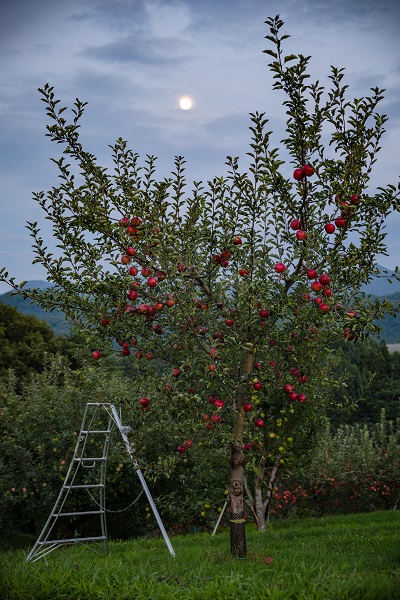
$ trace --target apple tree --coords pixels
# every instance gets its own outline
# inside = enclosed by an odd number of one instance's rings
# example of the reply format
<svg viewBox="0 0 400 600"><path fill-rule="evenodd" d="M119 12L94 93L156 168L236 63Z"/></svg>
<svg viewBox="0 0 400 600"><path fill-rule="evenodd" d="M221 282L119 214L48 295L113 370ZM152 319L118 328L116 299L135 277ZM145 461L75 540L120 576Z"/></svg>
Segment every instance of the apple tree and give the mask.
<svg viewBox="0 0 400 600"><path fill-rule="evenodd" d="M184 158L176 157L170 178L156 179L156 159L148 155L143 163L121 138L111 147L114 169L105 169L80 143L79 130L85 104L76 99L70 122L49 84L40 90L50 121L46 134L65 149L54 161L59 169L59 185L34 196L53 227L53 237L58 241L57 254L47 248L37 223L29 223L36 261L46 268L52 287L45 291L23 289L2 270L0 278L47 309L61 308L85 336L90 361L101 363L103 350L114 346L116 354L132 364L134 379L132 395L147 418L155 404L170 419L182 424L182 440L175 452L185 456L198 441L212 445L217 438L229 450L231 546L233 555L245 557L245 486L253 503L260 530L264 529L274 476L285 456L292 461L309 435L334 406L325 391L334 384L329 377L332 359L329 347L334 338L361 339L374 329L373 321L393 306L366 298L359 290L377 271L376 255L385 253L385 219L399 207L399 188L391 184L373 191L369 183L387 117L375 112L383 91L374 87L370 96L347 101L343 70L331 68L329 89L310 81L307 71L310 57L283 53L282 21L277 17L268 19L271 63L275 89L285 94L286 133L279 149L274 146L266 115L251 113L249 165L243 169L238 157L227 157L227 175L187 187Z"/></svg>

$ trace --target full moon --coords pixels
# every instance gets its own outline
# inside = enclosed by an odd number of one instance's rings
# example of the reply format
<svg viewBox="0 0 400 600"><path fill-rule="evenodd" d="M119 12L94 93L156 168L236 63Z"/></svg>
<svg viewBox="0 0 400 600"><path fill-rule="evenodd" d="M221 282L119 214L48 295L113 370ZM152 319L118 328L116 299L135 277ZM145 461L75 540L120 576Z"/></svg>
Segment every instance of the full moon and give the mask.
<svg viewBox="0 0 400 600"><path fill-rule="evenodd" d="M183 110L189 110L192 106L192 102L190 98L188 97L182 97L180 100L180 108Z"/></svg>

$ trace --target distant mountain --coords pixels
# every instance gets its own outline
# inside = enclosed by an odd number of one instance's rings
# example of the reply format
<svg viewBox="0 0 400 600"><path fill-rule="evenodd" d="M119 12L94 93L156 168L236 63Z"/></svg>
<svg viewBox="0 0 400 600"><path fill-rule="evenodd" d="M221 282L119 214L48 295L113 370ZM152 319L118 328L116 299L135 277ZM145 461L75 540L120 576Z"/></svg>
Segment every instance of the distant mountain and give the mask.
<svg viewBox="0 0 400 600"><path fill-rule="evenodd" d="M0 296L0 302L14 306L22 313L28 315L33 315L37 318L47 322L52 328L56 335L68 335L71 330L70 325L66 319L64 313L60 311L48 312L29 300L25 300L20 296L8 292ZM392 284L388 283L387 280L375 276L368 285L363 286L362 291L366 293L381 299L386 298L390 300L396 307L400 298L400 282L392 278ZM388 316L384 319L379 319L378 323L382 330L380 337L387 343L391 344L400 342L400 314L399 317ZM46 289L52 285L47 282L38 280L27 281L25 288L32 288ZM393 271L385 267L378 265L382 275L389 276Z"/></svg>
<svg viewBox="0 0 400 600"><path fill-rule="evenodd" d="M393 278L391 279L392 283L389 283L386 278L391 276L394 271L378 264L378 267L384 277L374 276L369 284L365 285L361 289L364 293L380 297L386 297L395 293L400 292L400 282Z"/></svg>
<svg viewBox="0 0 400 600"><path fill-rule="evenodd" d="M69 335L71 331L70 323L66 320L64 312L58 311L49 312L43 309L38 305L19 295L8 291L7 293L0 295L0 302L14 307L20 312L25 315L33 315L38 319L44 321L50 325L56 335ZM30 289L38 288L42 290L49 288L52 285L47 282L38 280L38 281L33 280L28 282L24 287L27 289L32 288Z"/></svg>

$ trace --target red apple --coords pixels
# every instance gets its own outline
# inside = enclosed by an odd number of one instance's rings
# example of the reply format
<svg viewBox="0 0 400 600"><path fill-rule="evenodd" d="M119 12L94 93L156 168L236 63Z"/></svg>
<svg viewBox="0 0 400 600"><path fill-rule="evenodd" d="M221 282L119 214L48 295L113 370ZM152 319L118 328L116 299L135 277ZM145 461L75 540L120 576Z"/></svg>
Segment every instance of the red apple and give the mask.
<svg viewBox="0 0 400 600"><path fill-rule="evenodd" d="M328 312L329 310L329 306L325 303L321 303L320 305L319 303L319 308L320 312L324 314Z"/></svg>
<svg viewBox="0 0 400 600"><path fill-rule="evenodd" d="M266 309L261 309L259 312L259 314L260 318L265 319L267 319L269 316L269 311Z"/></svg>
<svg viewBox="0 0 400 600"><path fill-rule="evenodd" d="M136 300L138 296L138 293L134 290L131 289L127 294L128 299L132 300Z"/></svg>
<svg viewBox="0 0 400 600"><path fill-rule="evenodd" d="M156 311L158 312L162 310L164 307L164 303L160 301L157 301L154 306Z"/></svg>
<svg viewBox="0 0 400 600"><path fill-rule="evenodd" d="M351 341L355 339L355 334L348 328L344 330L344 337L346 341Z"/></svg>
<svg viewBox="0 0 400 600"><path fill-rule="evenodd" d="M143 267L141 271L142 276L145 277L149 277L151 273L151 269L148 267Z"/></svg>
<svg viewBox="0 0 400 600"><path fill-rule="evenodd" d="M192 446L193 445L193 441L189 439L188 438L185 442L186 449L187 448L188 448Z"/></svg>
<svg viewBox="0 0 400 600"><path fill-rule="evenodd" d="M255 422L255 426L259 428L260 428L264 427L265 423L264 423L263 419L257 419Z"/></svg>
<svg viewBox="0 0 400 600"><path fill-rule="evenodd" d="M133 257L136 252L135 248L134 248L130 246L131 247L126 248L125 252L128 256Z"/></svg>
<svg viewBox="0 0 400 600"><path fill-rule="evenodd" d="M274 268L277 273L282 273L284 272L286 268L284 264L280 262L278 262L275 266Z"/></svg>
<svg viewBox="0 0 400 600"><path fill-rule="evenodd" d="M240 268L238 272L241 277L246 277L244 276L248 275L248 271L247 268Z"/></svg>
<svg viewBox="0 0 400 600"><path fill-rule="evenodd" d="M136 216L133 216L131 219L131 224L133 225L140 226L142 222L141 218Z"/></svg>
<svg viewBox="0 0 400 600"><path fill-rule="evenodd" d="M303 176L309 177L312 176L315 172L314 168L310 165L309 164L305 164L302 169Z"/></svg>
<svg viewBox="0 0 400 600"><path fill-rule="evenodd" d="M181 273L181 272L185 272L186 270L186 266L181 262L179 262L177 266L177 271Z"/></svg>
<svg viewBox="0 0 400 600"><path fill-rule="evenodd" d="M243 404L243 408L245 412L250 412L252 409L252 404L247 402Z"/></svg>
<svg viewBox="0 0 400 600"><path fill-rule="evenodd" d="M98 350L92 352L92 358L97 360L101 358L101 354Z"/></svg>
<svg viewBox="0 0 400 600"><path fill-rule="evenodd" d="M232 257L232 253L228 250L224 249L222 253L221 251L221 260L226 260L231 258Z"/></svg>
<svg viewBox="0 0 400 600"><path fill-rule="evenodd" d="M174 368L171 373L173 377L177 378L181 375L182 371L178 368Z"/></svg>
<svg viewBox="0 0 400 600"><path fill-rule="evenodd" d="M165 303L166 306L169 307L173 307L175 304L175 300L171 298L168 298Z"/></svg>
<svg viewBox="0 0 400 600"><path fill-rule="evenodd" d="M220 399L216 399L218 400L215 400L214 404L217 409L223 409L225 404L224 401Z"/></svg>
<svg viewBox="0 0 400 600"><path fill-rule="evenodd" d="M284 392L288 394L292 392L293 390L293 386L290 384L288 383L283 386L283 388Z"/></svg>
<svg viewBox="0 0 400 600"><path fill-rule="evenodd" d="M145 356L147 360L152 360L154 358L154 354L151 352L147 352Z"/></svg>
<svg viewBox="0 0 400 600"><path fill-rule="evenodd" d="M178 447L178 452L180 453L184 453L186 450L187 449L186 446L182 445L181 445L179 446Z"/></svg>
<svg viewBox="0 0 400 600"><path fill-rule="evenodd" d="M242 240L239 236L235 236L232 241L233 244L236 245L240 245L242 244Z"/></svg>
<svg viewBox="0 0 400 600"><path fill-rule="evenodd" d="M221 416L219 415L212 414L211 416L211 420L215 423L220 423L221 419Z"/></svg>
<svg viewBox="0 0 400 600"><path fill-rule="evenodd" d="M125 254L123 255L122 255L120 260L122 264L126 265L127 264L130 262L131 258L131 257Z"/></svg>
<svg viewBox="0 0 400 600"><path fill-rule="evenodd" d="M332 223L326 223L324 227L325 231L329 234L333 234L335 232L336 228L334 224Z"/></svg>
<svg viewBox="0 0 400 600"><path fill-rule="evenodd" d="M292 401L296 401L298 398L298 394L295 392L291 392L289 395L289 399Z"/></svg>
<svg viewBox="0 0 400 600"><path fill-rule="evenodd" d="M122 217L119 221L119 225L125 227L128 225L129 221L129 219L125 216L126 217Z"/></svg>
<svg viewBox="0 0 400 600"><path fill-rule="evenodd" d="M254 363L254 367L256 370L260 370L262 367L262 366L260 362L256 362Z"/></svg>
<svg viewBox="0 0 400 600"><path fill-rule="evenodd" d="M298 230L296 233L296 238L300 241L304 241L307 237L307 233L303 230Z"/></svg>
<svg viewBox="0 0 400 600"><path fill-rule="evenodd" d="M302 403L306 402L307 399L305 394L304 393L300 393L298 396L298 400L301 404Z"/></svg>
<svg viewBox="0 0 400 600"><path fill-rule="evenodd" d="M338 228L343 228L345 226L346 222L346 220L344 218L340 217L335 219L335 223Z"/></svg>
<svg viewBox="0 0 400 600"><path fill-rule="evenodd" d="M150 277L147 279L147 283L149 287L156 287L158 285L158 281L157 277Z"/></svg>
<svg viewBox="0 0 400 600"><path fill-rule="evenodd" d="M293 175L294 179L298 181L302 180L304 177L305 176L302 169L298 168L294 170Z"/></svg>
<svg viewBox="0 0 400 600"><path fill-rule="evenodd" d="M293 219L290 224L290 228L295 231L300 229L301 225L301 223L299 219Z"/></svg>
<svg viewBox="0 0 400 600"><path fill-rule="evenodd" d="M315 292L320 292L324 286L317 280L311 284L311 289Z"/></svg>
<svg viewBox="0 0 400 600"><path fill-rule="evenodd" d="M318 280L323 286L329 285L330 281L330 279L328 275L324 273L324 274L321 275Z"/></svg>
<svg viewBox="0 0 400 600"><path fill-rule="evenodd" d="M149 401L147 397L144 397L139 400L141 401L139 401L142 407L147 407L149 403Z"/></svg>
<svg viewBox="0 0 400 600"><path fill-rule="evenodd" d="M226 319L225 322L225 324L229 327L233 326L235 322L234 321L233 319Z"/></svg>
<svg viewBox="0 0 400 600"><path fill-rule="evenodd" d="M252 447L250 443L246 443L243 445L243 449L246 451L249 451L251 448Z"/></svg>
<svg viewBox="0 0 400 600"><path fill-rule="evenodd" d="M262 388L262 383L257 381L253 383L253 389L256 391L260 391Z"/></svg>
<svg viewBox="0 0 400 600"><path fill-rule="evenodd" d="M137 275L139 270L137 266L131 266L128 271L130 275L135 276Z"/></svg>
<svg viewBox="0 0 400 600"><path fill-rule="evenodd" d="M357 194L353 194L355 195L352 195L350 200L352 205L356 205L360 204L360 200L361 201L358 195Z"/></svg>
<svg viewBox="0 0 400 600"><path fill-rule="evenodd" d="M130 354L130 349L128 348L122 348L121 353L125 356L129 356Z"/></svg>
<svg viewBox="0 0 400 600"><path fill-rule="evenodd" d="M103 317L101 320L101 324L104 326L110 325L109 324L110 322L108 318L107 317Z"/></svg>
<svg viewBox="0 0 400 600"><path fill-rule="evenodd" d="M143 357L143 353L139 351L136 351L134 355L136 359L141 359Z"/></svg>
<svg viewBox="0 0 400 600"><path fill-rule="evenodd" d="M308 279L315 279L317 276L317 271L314 269L311 268L307 270L307 275Z"/></svg>

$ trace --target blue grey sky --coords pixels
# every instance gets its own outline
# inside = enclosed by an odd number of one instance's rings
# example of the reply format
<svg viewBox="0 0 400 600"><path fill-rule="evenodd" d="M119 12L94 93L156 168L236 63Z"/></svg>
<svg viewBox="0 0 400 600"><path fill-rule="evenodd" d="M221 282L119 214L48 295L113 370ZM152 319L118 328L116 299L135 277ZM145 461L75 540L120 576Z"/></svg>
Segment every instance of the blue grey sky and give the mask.
<svg viewBox="0 0 400 600"><path fill-rule="evenodd" d="M32 199L32 192L48 189L57 184L57 168L48 158L58 156L61 150L45 137L46 115L37 88L50 83L63 104L70 106L76 97L89 102L82 126L82 142L107 166L112 166L108 145L121 135L142 158L147 154L158 155L158 176L166 177L172 168L175 154L187 158L187 178L206 181L214 176L224 174L226 155L246 156L249 140L249 112L265 111L278 146L285 119L281 94L273 90L268 56L262 52L270 44L263 38L269 33L263 21L279 13L291 38L286 43L287 54L292 52L312 55L311 75L327 85L330 65L345 67L350 97L367 96L371 87L378 86L387 89L381 108L389 117L382 150L374 173L373 186L396 182L400 171L400 3L395 0L308 0L143 0L9 0L2 5L0 23L0 206L0 266L6 266L18 282L24 279L45 279L45 272L32 262L31 240L25 226L26 221L37 221L44 226L44 234L51 248L51 233L39 208ZM389 256L380 258L380 263L390 268L400 263L400 219L396 214L387 224ZM193 108L185 112L179 108L179 98L185 95L192 97ZM5 284L0 284L0 294L9 290Z"/></svg>

